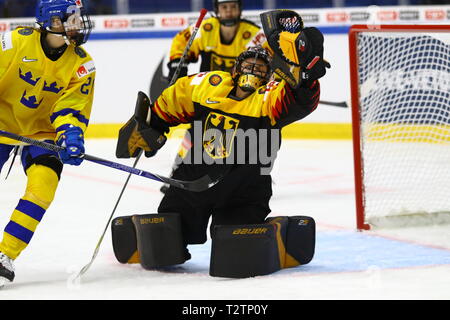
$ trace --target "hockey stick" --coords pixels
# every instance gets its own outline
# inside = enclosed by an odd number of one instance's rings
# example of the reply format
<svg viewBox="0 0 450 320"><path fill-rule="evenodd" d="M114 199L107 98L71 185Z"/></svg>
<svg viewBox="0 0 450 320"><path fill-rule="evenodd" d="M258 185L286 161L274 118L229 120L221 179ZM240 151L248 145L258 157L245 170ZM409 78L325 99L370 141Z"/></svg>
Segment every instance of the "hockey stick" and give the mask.
<svg viewBox="0 0 450 320"><path fill-rule="evenodd" d="M189 38L188 42L180 59L180 61L170 82L169 85L170 86L176 81L181 70L182 64L186 58L187 54L191 47L197 33L200 27L202 21L207 12L208 11L204 8L200 10L200 15L195 25L190 38Z"/></svg>
<svg viewBox="0 0 450 320"><path fill-rule="evenodd" d="M154 73L150 83L150 87L149 91L150 95L150 100L152 101L156 101L156 100L164 90L168 87L169 81L166 77L163 76L163 71L164 57L163 57L158 65L158 66Z"/></svg>
<svg viewBox="0 0 450 320"><path fill-rule="evenodd" d="M215 185L220 179L220 178L213 180L207 175L204 176L196 180L190 181L186 181L174 179L163 176L118 163L86 154L81 154L79 158L89 161L133 174L168 184L185 190L197 192L203 191ZM0 130L0 136L2 136L15 140L56 152L61 152L64 148L60 146L37 140L25 137L12 133Z"/></svg>
<svg viewBox="0 0 450 320"><path fill-rule="evenodd" d="M131 172L127 178L110 216L103 232L97 244L93 254L90 261L80 270L78 274L74 279L78 279L84 274L85 274L90 267L94 261L99 251L99 249L107 230L116 210L128 183L131 176ZM173 84L177 78L181 69L181 65L185 58L187 53L190 48L203 19L207 12L206 8L200 11L200 15L196 23L194 31L190 38L187 46L184 51L178 67L169 85ZM134 163L133 168L135 168L143 152L141 149ZM149 111L147 119L146 119L148 124L150 121L149 117L151 114ZM158 69L161 69L158 71L162 71L162 60L160 66ZM150 95L153 92L152 87L150 89ZM221 178L220 176L214 184L218 182ZM155 101L157 97L153 97ZM168 179L175 180L170 178L165 178Z"/></svg>
<svg viewBox="0 0 450 320"><path fill-rule="evenodd" d="M348 108L348 104L345 101L341 102L336 102L324 101L320 100L319 103L321 104L333 106L345 108Z"/></svg>
<svg viewBox="0 0 450 320"><path fill-rule="evenodd" d="M168 78L163 76L164 57L162 58L157 67L150 82L150 97L152 101L155 101L164 90L175 82L179 75L183 63L186 58L190 48L200 27L202 21L207 12L206 8L201 10L200 16L197 22L192 31L191 37L190 37L181 57L178 65L170 82Z"/></svg>

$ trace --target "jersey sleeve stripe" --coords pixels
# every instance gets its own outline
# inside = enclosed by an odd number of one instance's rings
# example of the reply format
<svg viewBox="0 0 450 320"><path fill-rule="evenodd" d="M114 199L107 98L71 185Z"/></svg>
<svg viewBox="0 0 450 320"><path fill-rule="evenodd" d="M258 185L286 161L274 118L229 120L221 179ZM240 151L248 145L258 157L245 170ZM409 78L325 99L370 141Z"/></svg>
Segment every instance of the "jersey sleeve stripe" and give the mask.
<svg viewBox="0 0 450 320"><path fill-rule="evenodd" d="M89 122L89 119L82 115L79 110L72 109L70 108L66 108L68 109L63 109L59 111L54 113L50 116L50 121L53 123L55 121L57 117L72 114L79 122L83 123L87 126Z"/></svg>

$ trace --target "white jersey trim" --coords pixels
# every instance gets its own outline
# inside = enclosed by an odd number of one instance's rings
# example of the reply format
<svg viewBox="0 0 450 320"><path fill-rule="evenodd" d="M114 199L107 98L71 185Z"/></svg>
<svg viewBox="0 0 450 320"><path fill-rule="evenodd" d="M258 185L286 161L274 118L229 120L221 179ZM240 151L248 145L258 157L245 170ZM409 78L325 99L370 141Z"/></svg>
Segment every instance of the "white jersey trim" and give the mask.
<svg viewBox="0 0 450 320"><path fill-rule="evenodd" d="M198 73L191 81L190 85L198 85L206 78L205 75L209 72L200 72L202 73Z"/></svg>

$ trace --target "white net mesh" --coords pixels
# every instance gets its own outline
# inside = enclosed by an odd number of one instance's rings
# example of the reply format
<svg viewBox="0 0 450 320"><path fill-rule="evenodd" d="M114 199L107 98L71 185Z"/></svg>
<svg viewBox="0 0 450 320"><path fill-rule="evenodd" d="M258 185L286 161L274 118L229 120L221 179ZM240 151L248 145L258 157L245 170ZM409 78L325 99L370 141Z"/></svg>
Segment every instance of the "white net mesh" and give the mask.
<svg viewBox="0 0 450 320"><path fill-rule="evenodd" d="M361 154L363 169L364 201L365 221L374 226L381 225L387 220L383 217L395 217L404 216L413 217L418 215L432 217L439 222L450 212L450 33L425 33L418 31L413 33L363 32L358 34L357 46L359 87L359 101L361 144Z"/></svg>

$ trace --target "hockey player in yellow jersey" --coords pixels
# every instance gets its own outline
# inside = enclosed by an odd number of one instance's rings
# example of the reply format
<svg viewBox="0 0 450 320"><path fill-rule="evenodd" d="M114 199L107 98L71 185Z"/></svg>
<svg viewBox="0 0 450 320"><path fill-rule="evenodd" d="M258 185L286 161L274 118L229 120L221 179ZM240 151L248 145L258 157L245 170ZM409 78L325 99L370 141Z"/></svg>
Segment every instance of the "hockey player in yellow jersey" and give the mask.
<svg viewBox="0 0 450 320"><path fill-rule="evenodd" d="M5 138L0 138L0 171L11 154L20 150L22 165L27 176L26 190L20 199L5 228L0 246L0 285L7 281L14 281L14 271L13 262L26 247L30 241L38 225L54 198L64 163L78 166L82 160L79 156L84 150L84 132L88 125L93 99L95 72L95 66L91 57L80 45L87 41L91 30L91 23L81 0L40 0L37 5L36 20L41 28L20 28L1 34L0 65L0 129L16 134L57 144L66 148L60 154L32 146L15 146L16 142Z"/></svg>
<svg viewBox="0 0 450 320"><path fill-rule="evenodd" d="M213 180L221 176L221 181L204 192L192 192L173 187L168 189L159 205L157 214L149 219L133 219L141 264L147 269L182 263L190 258L186 245L206 243L207 237L206 231L210 222L212 242L210 274L214 276L245 277L266 274L285 268L307 263L311 260L314 250L314 223L311 217L281 217L265 220L270 211L269 202L272 195L272 188L270 171L281 143L281 128L310 114L319 105L320 85L318 79L325 75L327 65L323 59L323 36L317 28L303 28L301 17L293 11L276 11L268 13L263 17L273 19L264 30L278 59L275 65L266 49L259 46L251 47L239 55L231 73L220 71L205 72L181 78L173 85L166 89L150 107L151 117L150 124L129 122L125 126L129 139L120 138L116 154L120 157L136 156L137 150L144 149L147 157L153 155L166 141L160 137L172 127L184 123L192 123L184 142L183 160L173 174L174 179L192 181L208 174ZM271 80L271 65L284 78L279 82ZM301 73L288 73L295 67L300 67ZM280 63L284 63L286 68L280 69ZM130 125L135 127L132 135Z"/></svg>
<svg viewBox="0 0 450 320"><path fill-rule="evenodd" d="M203 21L199 30L189 50L186 61L183 62L181 67L180 76L187 75L188 64L197 61L201 58L200 72L218 70L231 72L238 55L248 47L259 45L268 48L264 32L256 25L252 22L241 18L242 10L242 0L213 0L214 11L217 17L212 17ZM170 56L168 65L169 69L169 79L171 79L179 63L184 50L191 35L191 26L180 32L174 37L170 51Z"/></svg>

